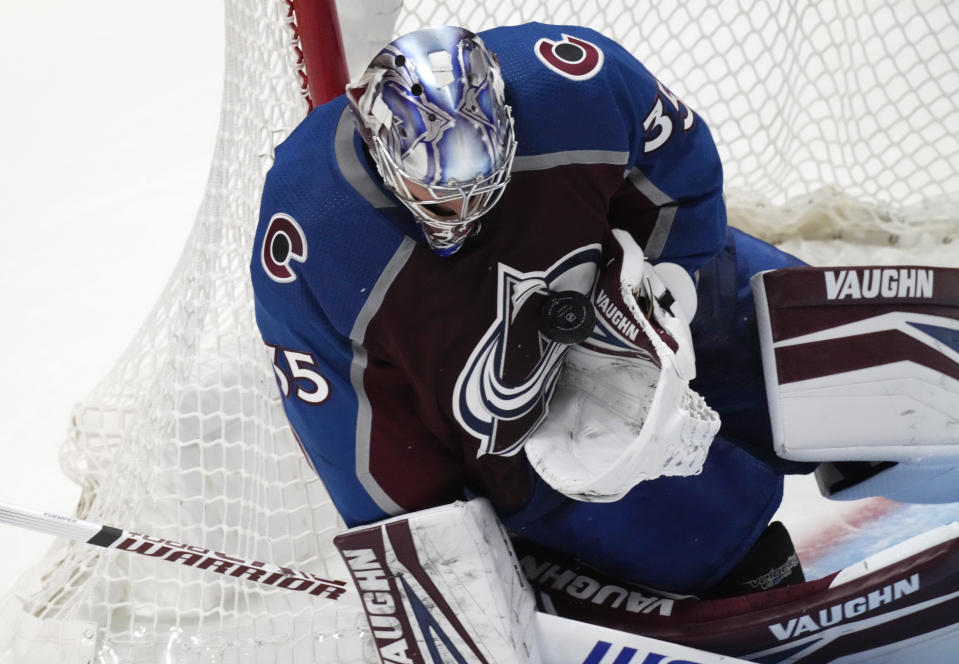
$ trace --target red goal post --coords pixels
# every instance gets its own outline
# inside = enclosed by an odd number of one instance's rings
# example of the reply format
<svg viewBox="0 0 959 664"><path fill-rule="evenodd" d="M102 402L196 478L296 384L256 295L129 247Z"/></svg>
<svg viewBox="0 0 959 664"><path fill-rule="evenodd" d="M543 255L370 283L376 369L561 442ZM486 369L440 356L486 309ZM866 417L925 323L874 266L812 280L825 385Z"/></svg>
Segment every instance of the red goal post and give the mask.
<svg viewBox="0 0 959 664"><path fill-rule="evenodd" d="M76 516L333 578L347 576L330 542L342 525L320 482L305 463L285 421L271 366L255 325L247 270L262 183L274 150L311 108L344 88L344 69L354 76L389 36L427 25L457 23L475 30L531 20L589 25L616 38L708 121L724 161L730 223L775 241L813 263L903 263L956 264L959 197L959 9L953 3L908 1L813 3L772 0L722 0L702 5L571 0L522 3L400 2L396 0L345 0L338 5L344 54L338 48L331 0L226 0L226 56L220 128L207 187L190 239L160 299L123 357L72 413L61 457L64 472L83 488ZM232 579L59 540L0 606L0 664L115 662L371 662L362 612L355 603L328 604Z"/></svg>
<svg viewBox="0 0 959 664"><path fill-rule="evenodd" d="M337 9L334 0L289 0L294 38L303 57L303 83L309 110L342 94L349 77Z"/></svg>

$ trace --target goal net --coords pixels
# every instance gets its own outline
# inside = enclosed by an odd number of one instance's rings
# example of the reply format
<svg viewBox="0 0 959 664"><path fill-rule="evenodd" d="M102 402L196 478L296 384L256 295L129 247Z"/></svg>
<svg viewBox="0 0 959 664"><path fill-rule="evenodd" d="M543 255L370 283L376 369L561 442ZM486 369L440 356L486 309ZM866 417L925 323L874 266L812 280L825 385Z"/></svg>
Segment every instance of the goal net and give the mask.
<svg viewBox="0 0 959 664"><path fill-rule="evenodd" d="M959 7L953 3L905 1L824 3L747 0L684 3L559 1L484 3L368 1L340 3L344 42L353 76L390 36L428 25L455 23L475 30L533 20L588 25L619 40L704 118L711 127L724 162L730 223L779 244L813 263L959 264L959 136ZM115 368L74 411L61 457L65 473L82 487L77 517L335 578L349 578L330 543L341 524L321 483L311 472L286 424L270 361L254 324L248 266L262 183L276 146L308 112L303 82L316 80L328 63L303 64L304 43L318 26L298 25L289 0L227 0L225 84L220 127L207 190L189 241L161 299ZM231 663L376 661L364 638L365 622L355 599L334 602L61 540L0 605L0 663Z"/></svg>

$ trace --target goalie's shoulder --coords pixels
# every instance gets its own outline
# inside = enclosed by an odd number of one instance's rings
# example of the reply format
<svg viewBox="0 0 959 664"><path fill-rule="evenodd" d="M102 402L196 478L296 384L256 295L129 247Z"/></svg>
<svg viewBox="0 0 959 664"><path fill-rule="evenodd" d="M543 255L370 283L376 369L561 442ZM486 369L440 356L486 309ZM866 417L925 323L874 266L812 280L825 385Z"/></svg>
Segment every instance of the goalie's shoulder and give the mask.
<svg viewBox="0 0 959 664"><path fill-rule="evenodd" d="M644 106L652 103L657 93L656 82L637 61L617 43L592 29L577 26L528 23L523 25L498 28L480 34L491 50L498 56L506 87L506 95L515 119L519 155L574 150L629 151L629 124L637 114L645 114L648 108L636 109L633 104Z"/></svg>
<svg viewBox="0 0 959 664"><path fill-rule="evenodd" d="M557 56L566 62L572 64L577 63L581 65L580 75L585 79L589 73L598 73L608 61L609 56L616 58L628 53L617 41L594 29L581 25L544 23L534 21L518 25L497 27L479 32L480 36L501 60L504 54L514 58L536 60L547 50L547 45L563 43L566 48L561 48ZM599 54L592 51L591 47L600 50Z"/></svg>
<svg viewBox="0 0 959 664"><path fill-rule="evenodd" d="M293 308L281 315L303 319L303 311L314 311L316 320L328 320L344 336L348 336L359 313L373 291L380 276L408 240L403 226L390 213L398 206L377 182L365 159L361 143L343 98L338 98L314 110L276 150L275 161L267 176L262 195L259 222L254 238L251 271L259 309L272 308L287 303Z"/></svg>
<svg viewBox="0 0 959 664"><path fill-rule="evenodd" d="M515 112L525 105L552 107L556 111L562 111L572 105L577 110L584 111L589 119L594 119L614 106L614 91L620 88L648 88L651 94L655 94L655 81L635 57L616 41L593 29L581 26L531 22L522 25L497 28L479 33L499 61L508 90L508 100Z"/></svg>

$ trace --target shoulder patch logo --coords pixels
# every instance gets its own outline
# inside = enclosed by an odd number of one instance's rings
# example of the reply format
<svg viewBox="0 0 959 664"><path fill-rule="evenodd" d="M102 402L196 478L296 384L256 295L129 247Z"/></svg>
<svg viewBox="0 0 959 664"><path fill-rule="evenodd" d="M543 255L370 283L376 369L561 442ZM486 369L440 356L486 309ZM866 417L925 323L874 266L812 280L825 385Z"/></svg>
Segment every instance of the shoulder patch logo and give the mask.
<svg viewBox="0 0 959 664"><path fill-rule="evenodd" d="M590 42L563 33L563 40L555 41L544 38L537 41L534 47L535 54L549 69L571 80L582 81L594 77L601 69L604 62L604 55L602 49Z"/></svg>
<svg viewBox="0 0 959 664"><path fill-rule="evenodd" d="M289 265L292 260L303 264L307 258L307 245L305 233L297 222L292 217L279 212L272 217L265 232L260 252L261 262L263 269L272 280L281 283L287 283L296 280L296 275Z"/></svg>

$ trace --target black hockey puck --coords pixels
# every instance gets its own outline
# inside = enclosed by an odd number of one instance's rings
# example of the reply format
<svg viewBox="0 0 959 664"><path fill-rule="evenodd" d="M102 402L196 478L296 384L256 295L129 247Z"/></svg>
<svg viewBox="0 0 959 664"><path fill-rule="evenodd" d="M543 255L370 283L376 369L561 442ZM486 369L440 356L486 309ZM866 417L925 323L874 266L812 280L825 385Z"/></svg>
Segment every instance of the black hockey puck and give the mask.
<svg viewBox="0 0 959 664"><path fill-rule="evenodd" d="M587 339L592 331L595 320L595 315L591 299L585 295L576 291L551 292L544 302L540 310L541 322L541 331L550 339L563 344L577 344Z"/></svg>

